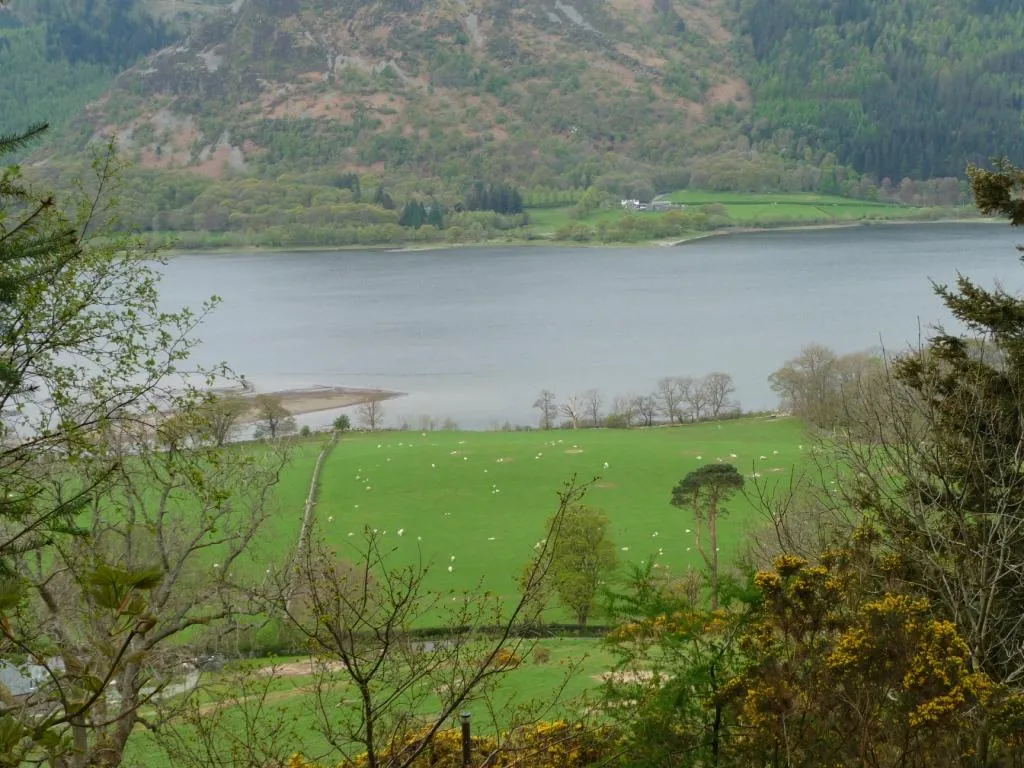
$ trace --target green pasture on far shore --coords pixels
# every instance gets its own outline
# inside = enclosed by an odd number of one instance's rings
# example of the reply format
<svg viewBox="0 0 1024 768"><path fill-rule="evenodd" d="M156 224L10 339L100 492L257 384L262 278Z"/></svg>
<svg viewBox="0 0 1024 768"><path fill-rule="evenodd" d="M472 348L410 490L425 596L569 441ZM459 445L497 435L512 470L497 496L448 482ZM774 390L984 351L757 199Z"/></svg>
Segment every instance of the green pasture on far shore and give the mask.
<svg viewBox="0 0 1024 768"><path fill-rule="evenodd" d="M662 196L661 198L670 202L692 205L701 205L713 203L728 205L793 204L792 205L877 207L892 208L906 207L898 204L849 198L836 195L827 195L811 193L752 193L722 192L698 190L679 190Z"/></svg>
<svg viewBox="0 0 1024 768"><path fill-rule="evenodd" d="M868 221L930 220L960 216L967 209L953 208L922 208L896 203L855 199L838 196L806 193L766 193L762 194L692 190L680 190L659 196L659 200L685 205L685 210L696 212L713 203L721 207L712 211L712 221L719 227L765 227L824 225ZM630 216L663 217L667 211L627 211L617 207L590 212L577 219L570 215L570 207L527 209L531 228L536 235L549 236L564 226L577 223L593 227L600 223L612 224L622 218Z"/></svg>

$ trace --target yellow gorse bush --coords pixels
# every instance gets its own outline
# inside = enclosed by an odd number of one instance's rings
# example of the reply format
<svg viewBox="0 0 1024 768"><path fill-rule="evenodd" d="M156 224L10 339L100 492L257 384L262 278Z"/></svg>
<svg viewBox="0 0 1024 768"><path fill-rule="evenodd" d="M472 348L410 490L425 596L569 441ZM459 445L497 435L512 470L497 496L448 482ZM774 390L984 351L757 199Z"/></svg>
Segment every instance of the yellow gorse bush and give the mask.
<svg viewBox="0 0 1024 768"><path fill-rule="evenodd" d="M473 737L471 765L492 768L582 768L606 761L619 750L619 738L612 729L562 721L540 723L515 730L499 739L494 737ZM427 730L412 734L395 750L381 750L377 762L384 767L408 764L412 768L462 768L462 740L460 729L444 729L436 732L431 739ZM287 761L285 768L325 768L307 760L298 753ZM368 763L365 755L337 768L360 768Z"/></svg>

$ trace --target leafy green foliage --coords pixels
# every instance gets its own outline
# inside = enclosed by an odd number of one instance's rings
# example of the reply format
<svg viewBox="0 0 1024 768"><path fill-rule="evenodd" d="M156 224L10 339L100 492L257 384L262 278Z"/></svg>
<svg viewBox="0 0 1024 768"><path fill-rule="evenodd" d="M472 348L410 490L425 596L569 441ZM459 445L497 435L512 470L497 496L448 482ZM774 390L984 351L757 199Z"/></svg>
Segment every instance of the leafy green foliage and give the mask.
<svg viewBox="0 0 1024 768"><path fill-rule="evenodd" d="M556 527L550 526L554 540L550 572L554 588L561 602L572 612L580 626L584 627L594 608L596 599L606 578L613 572L617 564L614 544L609 534L610 520L604 512L584 505L574 505L566 510L563 518Z"/></svg>
<svg viewBox="0 0 1024 768"><path fill-rule="evenodd" d="M23 313L26 306L32 303L41 286L53 280L79 256L79 244L76 230L56 212L53 197L35 198L23 183L17 166L9 166L0 174L0 353L0 402L13 404L30 400L39 386L32 352L23 348L27 323ZM0 502L0 577L13 574L10 557L40 547L50 534L74 532L73 518L85 501L85 497L76 495L41 510L35 500L37 488L33 482L23 483L15 481L6 483L6 492ZM24 133L0 137L0 157L23 148L41 135L48 128L44 123ZM21 474L21 468L33 461L32 450L14 446L0 453L0 462L13 474ZM8 580L9 589L3 601L9 603L17 593L16 585ZM3 436L8 437L17 434L10 423L3 425Z"/></svg>

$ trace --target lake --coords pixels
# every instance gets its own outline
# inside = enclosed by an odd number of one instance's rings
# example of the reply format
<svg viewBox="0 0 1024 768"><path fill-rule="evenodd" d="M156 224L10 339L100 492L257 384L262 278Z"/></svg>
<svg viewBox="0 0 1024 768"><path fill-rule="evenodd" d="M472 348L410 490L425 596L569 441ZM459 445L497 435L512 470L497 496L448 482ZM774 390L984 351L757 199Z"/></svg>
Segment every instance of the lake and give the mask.
<svg viewBox="0 0 1024 768"><path fill-rule="evenodd" d="M174 257L164 272L163 294L167 307L196 306L213 293L224 301L201 329L200 361L226 360L262 391L321 385L380 387L408 394L386 404L388 425L423 415L454 418L463 428L485 429L497 422L536 423L532 404L543 387L563 397L595 387L611 395L650 392L659 377L724 371L734 376L740 403L749 410L776 406L766 378L808 342L820 342L844 353L880 345L901 349L936 322L950 321L928 282L954 280L957 269L989 286L998 277L1009 291L1020 291L1024 277L1014 246L1021 239L1007 225L931 224L762 233L709 238L677 247L482 247L414 252L325 252L186 255ZM328 424L332 415L312 414L300 423Z"/></svg>

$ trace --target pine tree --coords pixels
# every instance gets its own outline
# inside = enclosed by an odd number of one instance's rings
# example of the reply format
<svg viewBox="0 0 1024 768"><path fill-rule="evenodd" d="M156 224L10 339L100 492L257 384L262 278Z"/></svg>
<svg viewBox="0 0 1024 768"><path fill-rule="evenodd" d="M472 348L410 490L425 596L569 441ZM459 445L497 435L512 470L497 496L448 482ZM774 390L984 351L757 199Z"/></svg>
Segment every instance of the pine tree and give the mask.
<svg viewBox="0 0 1024 768"><path fill-rule="evenodd" d="M426 210L422 203L411 197L404 207L398 222L400 226L418 229L423 225L426 219Z"/></svg>
<svg viewBox="0 0 1024 768"><path fill-rule="evenodd" d="M445 225L444 220L444 213L443 208L440 203L434 201L431 204L427 213L426 224L433 226L439 230L444 229Z"/></svg>

